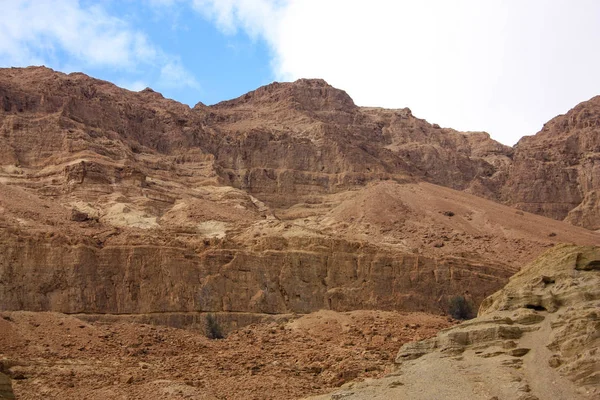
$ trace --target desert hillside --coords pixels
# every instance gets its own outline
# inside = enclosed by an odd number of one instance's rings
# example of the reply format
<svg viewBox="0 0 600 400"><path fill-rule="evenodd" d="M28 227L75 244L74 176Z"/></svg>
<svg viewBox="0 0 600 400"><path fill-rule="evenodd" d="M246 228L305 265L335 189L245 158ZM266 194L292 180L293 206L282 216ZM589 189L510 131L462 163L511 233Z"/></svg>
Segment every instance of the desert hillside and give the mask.
<svg viewBox="0 0 600 400"><path fill-rule="evenodd" d="M317 394L357 378L380 376L402 343L434 334L450 323L446 318L452 298L461 297L474 308L502 287L511 276L555 244L600 245L600 97L581 104L546 124L538 134L524 138L512 148L494 141L484 132L461 132L416 118L409 109L359 108L345 92L317 79L272 83L238 98L210 106L199 103L191 109L148 88L135 93L80 73L65 74L42 67L0 69L0 357L12 376L28 377L16 386L26 399L45 389L49 398L69 394L99 399L114 396L87 386L85 392L69 392L74 379L58 378L54 369L65 358L82 367L63 372L107 383L122 367L127 387L113 395L141 396L154 390L154 382L175 382L166 399L194 389L180 387L184 373L210 370L210 379L184 385L199 388L221 379L229 387L237 376L261 371L275 380L300 375L289 391L273 391L273 398ZM265 364L254 369L259 349L223 376L218 357L181 371L164 358L184 353L193 357L193 344L162 345L165 336L195 343L203 352L229 352L255 343L246 334L267 338L276 330L277 343L311 336L297 327L317 320L343 332L328 349L330 338L308 338L337 358L309 356L267 374ZM207 318L216 318L227 342L205 340ZM43 343L39 332L51 331L74 340ZM131 368L152 363L152 368L172 368L142 377ZM153 361L123 360L144 349ZM60 347L76 341L82 354ZM271 347L273 360L289 351ZM353 359L345 376L342 360ZM367 332L370 323L386 332ZM256 394L267 389L252 382ZM88 361L98 356L98 371ZM32 366L50 359L41 370Z"/></svg>
<svg viewBox="0 0 600 400"><path fill-rule="evenodd" d="M518 156L533 139L524 140L514 149L498 144L482 133L464 133L437 127L413 116L409 109L391 110L356 107L347 94L320 80L302 80L292 83L273 83L241 97L209 107L198 103L193 109L146 89L137 94L81 74L65 74L38 67L0 70L1 150L0 198L2 231L0 265L2 309L94 314L146 314L193 313L186 321L193 322L199 311L271 315L327 309L345 311L359 308L443 312L449 295L467 295L475 304L504 284L509 276L547 247L559 242L598 243L598 234L569 224L525 213L470 194L498 186L484 196L501 199L516 191L508 187L518 181ZM554 163L556 174L576 175L579 157L586 157L585 168L593 168L594 140L584 140L570 152L569 167ZM594 227L593 178L580 193L590 207L589 211L573 203L579 219L554 214L587 227ZM520 186L538 195L544 191L534 185L567 186L540 178L532 185L527 175ZM574 124L569 137L590 131L592 124ZM565 132L554 129L534 136L562 138ZM568 203L553 191L560 204ZM507 198L507 203L524 204Z"/></svg>

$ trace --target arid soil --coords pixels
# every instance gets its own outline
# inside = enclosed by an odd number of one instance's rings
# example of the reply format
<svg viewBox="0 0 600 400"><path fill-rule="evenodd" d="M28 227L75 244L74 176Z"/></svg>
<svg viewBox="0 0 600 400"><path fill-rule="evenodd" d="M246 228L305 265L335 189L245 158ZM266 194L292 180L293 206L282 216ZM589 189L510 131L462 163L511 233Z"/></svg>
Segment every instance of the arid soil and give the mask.
<svg viewBox="0 0 600 400"><path fill-rule="evenodd" d="M432 337L438 330L453 324L444 317L415 313L357 311L345 313L322 311L277 323L248 326L221 340L211 340L197 332L158 326L129 323L87 323L76 318L56 313L2 312L0 320L0 364L13 379L13 389L18 399L145 399L150 398L173 399L271 399L298 398L308 394L323 393L349 381L381 376L387 371L399 348L408 341Z"/></svg>

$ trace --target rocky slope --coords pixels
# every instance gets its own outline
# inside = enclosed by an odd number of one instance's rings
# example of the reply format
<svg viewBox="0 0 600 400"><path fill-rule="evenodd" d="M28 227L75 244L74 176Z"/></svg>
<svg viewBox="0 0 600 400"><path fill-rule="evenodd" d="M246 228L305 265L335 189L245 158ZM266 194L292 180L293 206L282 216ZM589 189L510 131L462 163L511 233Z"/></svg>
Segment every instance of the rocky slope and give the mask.
<svg viewBox="0 0 600 400"><path fill-rule="evenodd" d="M436 398L457 399L570 399L598 399L600 395L599 355L600 335L600 248L562 245L548 251L514 276L504 288L486 299L482 304L477 318L444 330L434 338L407 344L401 348L395 360L398 370L384 379L355 384L350 382L342 391L318 398L329 399L376 399L399 398L424 399Z"/></svg>
<svg viewBox="0 0 600 400"><path fill-rule="evenodd" d="M221 340L210 340L197 331L125 322L88 323L74 317L56 313L18 312L0 312L0 366L13 380L12 386L18 399L88 399L92 400L157 398L164 399L271 399L298 398L304 395L323 393L351 380L383 375L400 346L408 341L432 336L440 329L453 324L443 317L416 313L357 311L343 313L324 311L290 319L283 318L269 324L250 325Z"/></svg>
<svg viewBox="0 0 600 400"><path fill-rule="evenodd" d="M598 244L598 233L520 211L454 189L477 190L492 198L514 164L516 150L498 144L482 133L464 133L441 128L414 117L408 109L390 110L357 107L345 93L317 79L271 84L234 100L208 107L198 103L193 109L165 98L149 89L135 93L80 74L65 75L45 68L0 69L0 310L60 311L97 317L115 314L181 326L201 323L205 312L224 313L233 328L277 314L306 313L322 309L338 310L371 309L446 312L448 298L460 294L476 304L503 285L521 265L555 243Z"/></svg>

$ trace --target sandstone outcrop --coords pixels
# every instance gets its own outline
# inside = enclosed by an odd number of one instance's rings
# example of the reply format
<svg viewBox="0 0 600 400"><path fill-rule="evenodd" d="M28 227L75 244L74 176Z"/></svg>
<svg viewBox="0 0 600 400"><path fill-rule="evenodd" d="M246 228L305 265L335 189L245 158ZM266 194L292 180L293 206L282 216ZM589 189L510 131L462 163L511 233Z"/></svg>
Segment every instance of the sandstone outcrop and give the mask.
<svg viewBox="0 0 600 400"><path fill-rule="evenodd" d="M152 321L198 321L198 313L227 313L240 324L274 314L306 313L322 309L345 311L359 308L446 312L448 298L459 293L475 304L502 286L518 267L555 243L598 244L600 237L594 232L526 213L457 190L479 188L486 196L500 199L499 191L513 163L515 150L495 142L486 133L463 133L435 126L413 116L409 109L391 110L357 107L347 94L318 79L271 84L239 98L212 106L196 105L193 109L148 90L134 93L81 74L61 74L45 68L0 69L0 309L48 311L94 315L152 315ZM587 221L592 212L580 212L579 216Z"/></svg>
<svg viewBox="0 0 600 400"><path fill-rule="evenodd" d="M424 399L429 398L518 399L596 399L600 394L599 356L600 286L600 248L562 245L549 250L514 276L504 288L482 302L477 318L442 331L435 337L424 341L405 344L396 356L397 372L383 380L350 385L346 389L324 398L373 399L378 398L399 398Z"/></svg>
<svg viewBox="0 0 600 400"><path fill-rule="evenodd" d="M294 207L276 216L263 216L247 196L231 188L223 194L206 190L208 195L181 199L167 205L162 217L122 194L116 201L113 193L94 202L72 201L90 217L84 221L73 221L71 209L14 186L5 186L0 197L0 206L4 208L0 263L2 309L7 310L27 310L95 314L158 314L218 312L270 314L303 313L324 309L343 311L362 308L444 312L449 296L465 294L476 304L500 286L517 270L516 265L555 241L568 240L594 243L597 237L592 232L530 214L520 214L509 208L436 185L383 182L355 192L328 197L326 210L318 210L307 205Z"/></svg>

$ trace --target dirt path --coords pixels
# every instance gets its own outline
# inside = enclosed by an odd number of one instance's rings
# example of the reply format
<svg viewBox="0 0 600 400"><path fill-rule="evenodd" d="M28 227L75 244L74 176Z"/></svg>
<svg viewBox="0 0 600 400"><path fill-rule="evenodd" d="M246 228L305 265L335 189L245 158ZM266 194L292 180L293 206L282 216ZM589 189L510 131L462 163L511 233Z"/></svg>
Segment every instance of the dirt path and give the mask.
<svg viewBox="0 0 600 400"><path fill-rule="evenodd" d="M557 371L549 366L548 361L553 353L547 348L552 332L552 323L558 319L561 313L548 313L544 312L545 319L539 324L540 328L538 331L527 334L521 339L520 346L524 348L529 348L530 350L523 358L523 369L526 380L531 388L531 393L535 395L540 399L569 400L584 399L578 393L574 384L568 380L561 377Z"/></svg>

